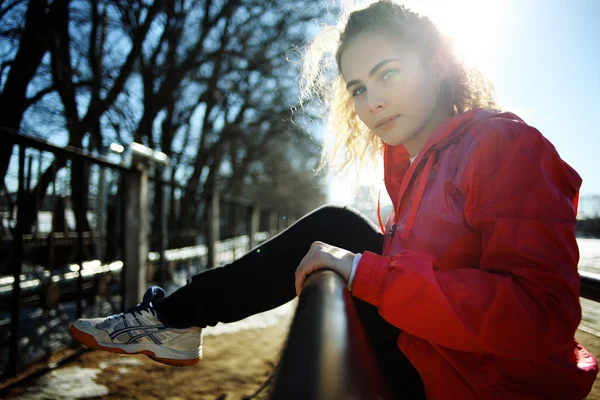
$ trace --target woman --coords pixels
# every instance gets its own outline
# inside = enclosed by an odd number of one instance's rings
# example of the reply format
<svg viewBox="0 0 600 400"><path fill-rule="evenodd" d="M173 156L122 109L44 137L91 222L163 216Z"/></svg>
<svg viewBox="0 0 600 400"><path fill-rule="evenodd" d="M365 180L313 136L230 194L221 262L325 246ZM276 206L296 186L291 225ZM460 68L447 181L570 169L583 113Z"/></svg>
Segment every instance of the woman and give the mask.
<svg viewBox="0 0 600 400"><path fill-rule="evenodd" d="M431 21L387 0L351 13L336 43L337 79L331 84L313 78L328 76L319 70L323 63L305 63L305 94L331 87L330 129L335 137L333 153L344 147L348 163L383 154L386 187L395 207L381 233L353 210L331 207L319 209L232 264L194 276L188 285L166 298L160 289L150 289L144 301L134 310L104 319L76 321L70 331L74 338L91 347L129 353L143 353L170 364L185 365L199 360L201 326L237 320L284 303L300 293L307 275L319 268L334 270L347 280L369 337L390 384L398 397L439 399L526 399L537 398L582 399L589 393L597 372L597 362L573 337L581 317L579 298L578 251L574 234L578 192L582 179L561 159L552 145L537 131L513 114L496 112L490 88L480 76L462 65ZM313 43L312 51L319 51L327 32Z"/></svg>

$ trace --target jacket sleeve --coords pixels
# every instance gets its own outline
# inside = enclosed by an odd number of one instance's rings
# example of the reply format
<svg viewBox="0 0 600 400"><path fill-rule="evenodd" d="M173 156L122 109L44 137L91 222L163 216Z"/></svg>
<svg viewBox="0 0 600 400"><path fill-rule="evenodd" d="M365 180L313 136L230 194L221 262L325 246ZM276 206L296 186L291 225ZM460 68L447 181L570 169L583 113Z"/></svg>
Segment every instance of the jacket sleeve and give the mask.
<svg viewBox="0 0 600 400"><path fill-rule="evenodd" d="M406 332L446 347L462 351L490 353L508 357L533 359L547 356L570 343L581 318L579 298L578 249L574 233L576 221L577 195L581 181L578 175L562 161L551 144L536 130L522 123L509 121L495 123L488 133L479 137L463 177L465 196L465 221L480 234L481 254L479 268L438 269L437 261L432 255L417 251L405 250L389 258L366 252L357 267L352 294L378 307L381 315L389 322Z"/></svg>

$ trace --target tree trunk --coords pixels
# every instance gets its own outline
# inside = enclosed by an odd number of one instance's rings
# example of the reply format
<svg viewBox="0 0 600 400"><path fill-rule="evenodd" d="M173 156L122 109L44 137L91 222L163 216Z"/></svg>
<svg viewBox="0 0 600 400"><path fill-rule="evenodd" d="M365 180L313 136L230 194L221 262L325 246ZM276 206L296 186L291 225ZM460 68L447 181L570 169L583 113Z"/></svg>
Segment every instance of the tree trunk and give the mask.
<svg viewBox="0 0 600 400"><path fill-rule="evenodd" d="M3 90L0 94L0 126L15 131L19 131L23 116L28 106L27 95L27 89L49 47L49 40L55 27L56 20L55 16L56 10L69 0L56 0L50 6L47 15L48 2L44 0L29 1L23 32L20 41L19 48L13 61L5 82ZM8 169L13 147L10 143L5 143L0 149L0 176L4 177Z"/></svg>

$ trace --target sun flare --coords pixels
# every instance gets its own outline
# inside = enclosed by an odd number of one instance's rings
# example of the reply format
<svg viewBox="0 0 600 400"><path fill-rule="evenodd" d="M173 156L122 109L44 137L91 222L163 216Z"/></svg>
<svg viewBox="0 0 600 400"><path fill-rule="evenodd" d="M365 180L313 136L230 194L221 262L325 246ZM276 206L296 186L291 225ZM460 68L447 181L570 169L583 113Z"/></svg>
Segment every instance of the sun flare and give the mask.
<svg viewBox="0 0 600 400"><path fill-rule="evenodd" d="M503 33L506 29L502 22L510 2L505 0L408 0L403 2L407 7L423 15L429 16L443 32L453 38L458 51L464 58L468 65L479 69L486 74L494 72L493 57L498 43L502 38Z"/></svg>

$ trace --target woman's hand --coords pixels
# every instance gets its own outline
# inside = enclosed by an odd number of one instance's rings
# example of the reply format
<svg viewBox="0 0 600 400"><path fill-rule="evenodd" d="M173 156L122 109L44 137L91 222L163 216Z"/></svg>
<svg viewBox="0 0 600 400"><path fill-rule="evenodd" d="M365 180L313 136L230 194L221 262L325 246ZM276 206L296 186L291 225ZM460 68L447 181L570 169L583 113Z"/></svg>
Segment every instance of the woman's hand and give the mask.
<svg viewBox="0 0 600 400"><path fill-rule="evenodd" d="M302 260L295 273L295 286L297 295L299 296L305 281L311 273L319 269L325 269L332 270L339 274L347 283L351 273L353 261L355 254L344 249L329 245L322 242L316 241L311 246L308 252Z"/></svg>

